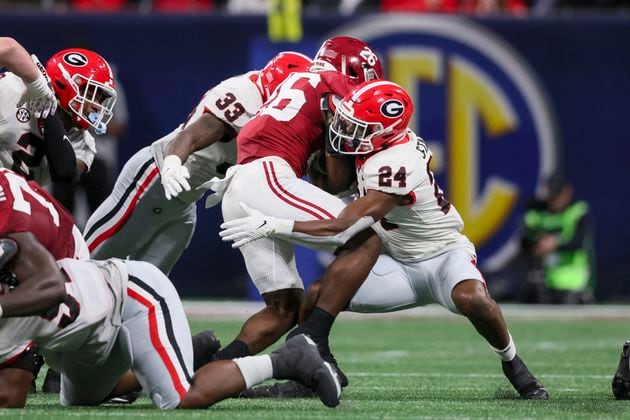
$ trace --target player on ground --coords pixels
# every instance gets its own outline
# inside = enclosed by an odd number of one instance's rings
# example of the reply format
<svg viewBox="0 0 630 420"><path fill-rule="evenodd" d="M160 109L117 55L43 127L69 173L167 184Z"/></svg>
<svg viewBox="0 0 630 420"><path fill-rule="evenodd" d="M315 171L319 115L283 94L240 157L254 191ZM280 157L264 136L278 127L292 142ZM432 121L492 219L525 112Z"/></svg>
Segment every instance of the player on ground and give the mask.
<svg viewBox="0 0 630 420"><path fill-rule="evenodd" d="M96 152L94 139L87 129L92 128L98 134L104 133L111 117L116 95L111 69L103 57L91 51L75 48L61 51L50 57L45 70L35 55L29 57L27 52L11 38L0 38L0 67L7 67L10 72L0 73L0 166L11 169L20 175L44 185L52 180L58 182L73 182L81 172L88 171ZM61 111L56 113L57 103Z"/></svg>
<svg viewBox="0 0 630 420"><path fill-rule="evenodd" d="M88 220L84 232L92 257L99 260L112 257L127 258L151 262L167 275L190 242L196 224L196 202L206 191L201 186L215 176L222 177L228 168L236 162L236 134L257 111L277 87L290 73L307 69L312 61L304 55L292 52L282 52L275 57L260 71L253 71L227 79L207 92L185 122L172 132L139 151L127 162L117 180L113 191Z"/></svg>
<svg viewBox="0 0 630 420"><path fill-rule="evenodd" d="M301 179L306 170L309 157L315 152L323 150L326 123L325 109L334 95L342 97L362 81L382 78L382 69L378 57L362 40L346 37L337 37L325 41L315 58L312 70L306 73L294 73L287 79L253 119L240 132L237 140L239 165L230 169L222 184L212 187L220 197L223 193L222 209L224 220L228 221L246 216L239 204L243 202L251 207L278 217L300 220L334 219L345 206L342 200ZM297 323L299 310L303 294L303 283L297 271L294 254L294 243L274 238L265 238L240 249L246 262L247 270L266 303L266 307L248 319L235 340L218 353L219 358L229 358L258 353L276 341ZM335 288L351 287L354 292L367 275L380 250L380 241L375 234L357 248L338 256L332 267L341 271ZM342 158L325 159L329 177L328 188L332 191L345 191L355 169ZM348 303L337 301L338 293L331 289L322 301L328 312L339 312ZM332 355L323 348L322 355L326 361L334 362ZM323 329L327 329L330 318L317 320ZM348 381L342 376L342 386Z"/></svg>
<svg viewBox="0 0 630 420"><path fill-rule="evenodd" d="M23 407L33 376L34 365L30 348L35 343L48 362L62 373L60 401L63 406L98 405L108 398L129 390L129 384L119 379L131 368L156 407L163 409L184 408L204 408L272 377L296 379L316 390L324 404L334 408L339 402L341 388L332 367L321 359L314 343L304 335L291 340L270 355L256 356L207 364L192 375L193 352L187 320L175 288L165 275L149 263L113 259L102 261L62 259L57 262L30 232L9 234L0 240L0 268L8 268L14 273L17 285L11 288L2 282L0 292L0 387L9 395L0 401L1 407Z"/></svg>
<svg viewBox="0 0 630 420"><path fill-rule="evenodd" d="M345 242L346 232L359 224L373 227L382 239L386 253L380 257L365 282L354 296L346 296L351 312L384 312L437 303L451 311L466 316L501 359L503 372L522 397L528 399L549 399L546 389L528 370L516 353L516 347L503 318L500 308L489 295L483 278L476 266L476 256L473 244L461 233L463 222L456 209L446 199L429 168L431 153L424 141L407 128L413 112L412 98L401 88L392 82L374 81L359 86L344 98L337 108L330 129L331 148L340 153L355 156L360 198L350 204L334 219L310 221L281 220L244 207L250 217L223 223L221 235L225 240L234 240L236 247L256 245L258 237L309 241L320 245L324 240L341 246ZM316 283L309 291L308 301L317 303L320 284ZM308 331L308 320L292 334Z"/></svg>
<svg viewBox="0 0 630 420"><path fill-rule="evenodd" d="M65 258L89 259L89 252L87 246L74 222L72 216L53 198L49 194L33 181L28 181L12 171L5 169L0 169L0 238L10 233L31 233L40 244L57 260ZM193 336L193 341L195 345L195 366L200 364L211 356L211 349L199 349L200 344L207 344L211 337L209 330ZM59 392L59 378L57 373L49 370L43 385L44 392ZM0 401L8 389L0 387ZM7 273L0 273L0 277L7 278Z"/></svg>

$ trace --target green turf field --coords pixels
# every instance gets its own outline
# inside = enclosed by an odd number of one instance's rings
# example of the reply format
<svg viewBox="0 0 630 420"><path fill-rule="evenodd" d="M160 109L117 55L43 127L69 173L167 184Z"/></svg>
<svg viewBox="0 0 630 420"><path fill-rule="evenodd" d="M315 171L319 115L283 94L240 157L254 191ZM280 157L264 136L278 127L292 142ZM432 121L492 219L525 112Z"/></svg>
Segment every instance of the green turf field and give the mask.
<svg viewBox="0 0 630 420"><path fill-rule="evenodd" d="M615 402L610 391L611 376L615 369L623 340L630 334L630 323L618 320L542 321L512 321L511 329L521 356L549 390L551 400L546 402L531 402L519 400L502 373L498 359L464 319L433 320L429 319L370 319L344 320L335 326L332 342L337 357L350 379L350 386L344 391L342 404L337 409L329 409L314 400L227 400L208 410L181 412L162 412L152 409L148 399L142 399L131 406L108 406L92 409L63 409L58 406L55 398L38 394L29 398L27 410L0 410L0 416L53 419L110 417L131 418L196 418L200 417L257 419L332 418L355 419L378 418L462 417L539 418L630 418L630 402ZM194 331L212 327L226 344L237 332L241 323L237 321L194 322L192 326Z"/></svg>

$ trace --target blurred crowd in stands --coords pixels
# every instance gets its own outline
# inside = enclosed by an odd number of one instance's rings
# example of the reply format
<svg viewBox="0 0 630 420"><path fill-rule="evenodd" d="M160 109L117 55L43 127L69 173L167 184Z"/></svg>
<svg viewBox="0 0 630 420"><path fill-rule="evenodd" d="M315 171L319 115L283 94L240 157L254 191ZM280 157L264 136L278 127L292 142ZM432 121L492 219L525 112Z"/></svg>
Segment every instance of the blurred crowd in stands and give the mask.
<svg viewBox="0 0 630 420"><path fill-rule="evenodd" d="M380 12L429 12L433 13L489 15L506 14L519 16L557 14L569 14L595 11L600 12L617 13L621 11L630 11L630 0L300 0L303 14L308 15L328 14L332 13L341 14ZM285 0L0 0L0 10L13 10L17 11L40 10L62 13L71 11L111 13L115 12L150 13L197 13L201 12L241 14L264 14L274 4ZM299 2L299 0L287 0Z"/></svg>

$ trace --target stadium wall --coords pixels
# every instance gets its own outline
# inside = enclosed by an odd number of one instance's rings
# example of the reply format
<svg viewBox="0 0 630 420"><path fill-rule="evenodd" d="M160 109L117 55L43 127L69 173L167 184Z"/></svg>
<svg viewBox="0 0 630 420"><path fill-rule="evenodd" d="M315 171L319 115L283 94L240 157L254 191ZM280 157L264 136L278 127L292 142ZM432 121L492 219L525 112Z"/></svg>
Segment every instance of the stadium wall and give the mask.
<svg viewBox="0 0 630 420"><path fill-rule="evenodd" d="M383 58L390 78L410 89L416 102L415 127L435 151L437 179L467 221L467 233L476 243L489 280L509 262L516 249L520 215L526 200L536 192L545 176L560 168L574 184L577 196L590 204L595 225L599 280L597 294L601 300L630 297L629 223L630 193L627 170L630 165L630 136L627 129L630 113L630 18L469 19L453 17L380 15L345 18L330 16L303 19L304 40L294 44L273 44L267 40L266 18L211 15L178 16L160 15L52 15L3 13L0 17L3 34L14 37L43 60L57 50L72 46L84 46L98 51L115 64L127 94L130 111L130 131L120 144L120 165L137 150L165 134L181 123L205 91L223 79L261 66L276 52L287 48L313 55L323 39L334 33L365 37ZM207 210L200 207L196 236L172 276L183 296L257 296L250 288L240 254L218 240L219 208ZM298 259L305 281L320 274L322 256L300 249ZM510 271L514 282L522 281L521 270Z"/></svg>

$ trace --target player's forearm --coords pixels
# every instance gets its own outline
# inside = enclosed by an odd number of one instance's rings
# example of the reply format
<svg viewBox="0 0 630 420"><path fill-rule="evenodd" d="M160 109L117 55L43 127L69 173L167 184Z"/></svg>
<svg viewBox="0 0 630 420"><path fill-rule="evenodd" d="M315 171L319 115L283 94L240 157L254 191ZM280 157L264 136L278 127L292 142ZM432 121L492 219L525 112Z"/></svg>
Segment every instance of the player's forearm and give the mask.
<svg viewBox="0 0 630 420"><path fill-rule="evenodd" d="M34 82L39 76L39 71L31 59L28 52L16 41L12 38L4 37L0 39L0 67L5 67L26 82Z"/></svg>
<svg viewBox="0 0 630 420"><path fill-rule="evenodd" d="M290 240L304 242L319 246L332 246L337 247L343 245L358 233L366 229L374 223L374 219L369 216L364 216L351 223L349 219L342 220L336 223L322 223L325 222L334 222L338 219L323 221L299 222L295 222L293 232L283 235L276 235L279 237Z"/></svg>
<svg viewBox="0 0 630 420"><path fill-rule="evenodd" d="M326 188L325 190L335 194L347 190L352 184L356 178L355 174L354 163L345 156L333 156L327 154L325 159L327 176L324 180Z"/></svg>
<svg viewBox="0 0 630 420"><path fill-rule="evenodd" d="M220 140L226 134L227 130L223 122L211 114L205 113L192 123L184 128L169 144L166 151L166 155L175 155L179 157L182 163L186 161L189 155L195 152L210 146Z"/></svg>
<svg viewBox="0 0 630 420"><path fill-rule="evenodd" d="M39 315L43 314L52 308L64 302L66 295L65 287L63 280L59 281L59 277L54 276L44 279L38 280L33 287L26 286L22 283L9 294L0 296L0 305L2 308L2 317L17 317Z"/></svg>

